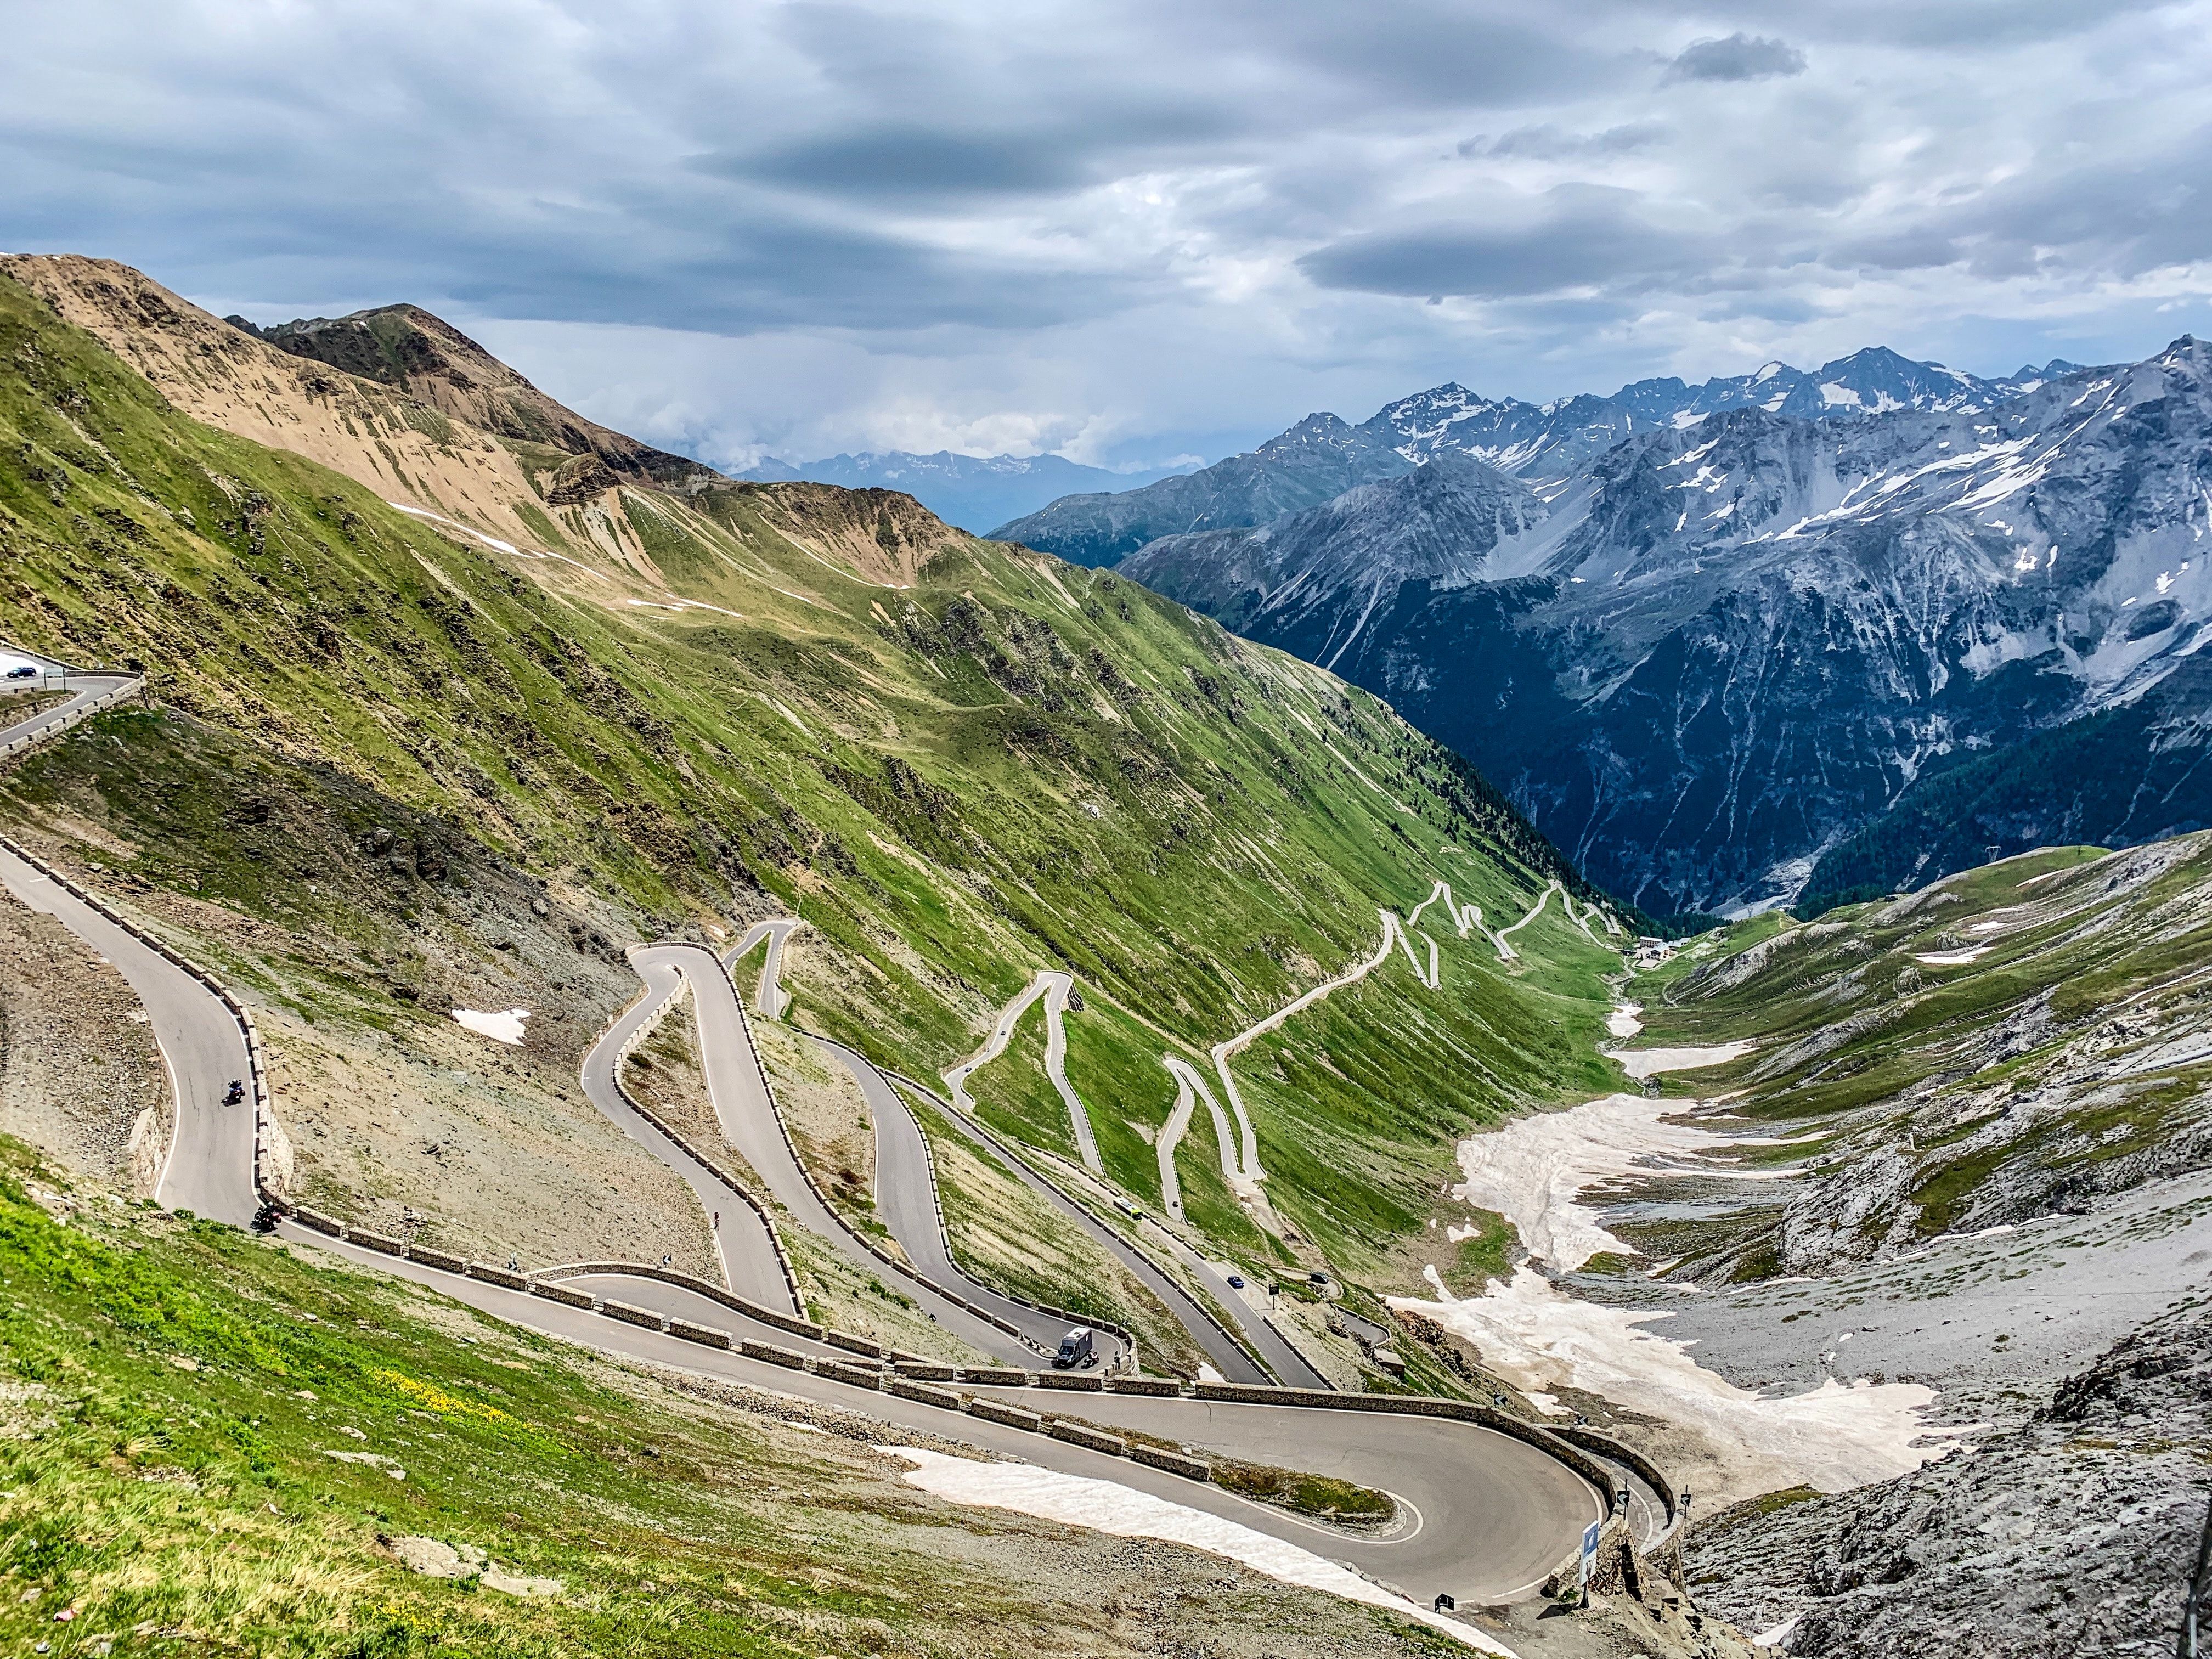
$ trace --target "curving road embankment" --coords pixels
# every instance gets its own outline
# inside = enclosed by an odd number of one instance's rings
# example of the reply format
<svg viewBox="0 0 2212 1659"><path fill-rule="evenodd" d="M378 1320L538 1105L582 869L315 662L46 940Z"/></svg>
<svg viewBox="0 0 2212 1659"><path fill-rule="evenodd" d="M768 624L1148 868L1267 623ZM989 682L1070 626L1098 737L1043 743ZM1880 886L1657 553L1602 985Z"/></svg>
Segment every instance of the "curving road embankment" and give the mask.
<svg viewBox="0 0 2212 1659"><path fill-rule="evenodd" d="M701 1324L770 1344L786 1357L783 1364L706 1345L592 1310L353 1246L287 1222L283 1237L432 1287L503 1321L624 1357L663 1364L844 1409L929 1434L945 1435L1049 1468L1113 1482L1222 1516L1352 1566L1425 1602L1440 1590L1475 1603L1507 1601L1530 1594L1572 1547L1583 1525L1606 1514L1607 1500L1568 1463L1528 1440L1461 1419L1333 1407L1323 1400L1294 1405L961 1384L928 1389L945 1405L887 1392L888 1379L856 1382L851 1352L716 1310ZM1136 1461L972 1414L968 1401L1143 1433L1237 1458L1334 1475L1390 1492L1402 1505L1399 1524L1376 1536L1325 1526ZM641 1281L610 1278L609 1289L628 1301ZM830 1364L830 1376L800 1368L793 1361Z"/></svg>

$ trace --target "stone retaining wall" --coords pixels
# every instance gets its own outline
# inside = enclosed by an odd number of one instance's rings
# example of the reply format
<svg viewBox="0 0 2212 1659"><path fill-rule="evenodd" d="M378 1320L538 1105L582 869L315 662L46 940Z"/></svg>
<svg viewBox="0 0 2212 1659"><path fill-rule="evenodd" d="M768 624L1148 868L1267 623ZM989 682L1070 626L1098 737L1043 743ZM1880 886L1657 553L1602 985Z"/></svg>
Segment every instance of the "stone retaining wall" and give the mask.
<svg viewBox="0 0 2212 1659"><path fill-rule="evenodd" d="M656 1311L610 1298L601 1300L599 1311L609 1317L646 1328L658 1330L663 1328L664 1316Z"/></svg>

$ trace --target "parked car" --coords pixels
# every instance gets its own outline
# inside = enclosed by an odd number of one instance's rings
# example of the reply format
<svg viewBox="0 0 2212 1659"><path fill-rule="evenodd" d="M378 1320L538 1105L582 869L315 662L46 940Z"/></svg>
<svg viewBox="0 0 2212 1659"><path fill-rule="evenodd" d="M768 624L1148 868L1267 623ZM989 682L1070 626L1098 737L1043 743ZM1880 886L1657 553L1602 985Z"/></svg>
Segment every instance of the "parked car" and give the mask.
<svg viewBox="0 0 2212 1659"><path fill-rule="evenodd" d="M1094 1332L1087 1327L1069 1331L1062 1339L1058 1352L1052 1363L1055 1369L1065 1369L1087 1367L1096 1363Z"/></svg>

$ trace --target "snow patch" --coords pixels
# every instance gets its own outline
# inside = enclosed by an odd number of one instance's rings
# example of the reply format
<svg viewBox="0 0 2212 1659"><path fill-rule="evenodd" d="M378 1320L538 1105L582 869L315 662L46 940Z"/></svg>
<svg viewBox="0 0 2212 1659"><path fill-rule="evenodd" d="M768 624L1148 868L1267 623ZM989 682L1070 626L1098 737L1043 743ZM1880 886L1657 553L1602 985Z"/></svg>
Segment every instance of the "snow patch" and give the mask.
<svg viewBox="0 0 2212 1659"><path fill-rule="evenodd" d="M1941 966L1969 964L1995 947L1990 944L1983 944L1959 950L1914 954L1914 960L1925 964Z"/></svg>
<svg viewBox="0 0 2212 1659"><path fill-rule="evenodd" d="M1514 1659L1510 1650L1467 1625L1429 1611L1316 1554L1237 1522L1112 1482L1047 1470L1025 1463L981 1462L920 1448L884 1446L876 1449L915 1464L905 1481L948 1501L1000 1509L1120 1536L1151 1538L1176 1542L1227 1558L1274 1579L1390 1611L1451 1636L1480 1652Z"/></svg>
<svg viewBox="0 0 2212 1659"><path fill-rule="evenodd" d="M1584 1188L1666 1165L1660 1160L1676 1159L1675 1167L1733 1145L1775 1143L1735 1140L1694 1124L1667 1121L1680 1104L1620 1093L1560 1112L1529 1115L1460 1143L1456 1154L1467 1180L1453 1189L1454 1196L1510 1219L1530 1253L1560 1271L1574 1271L1600 1252L1634 1253L1600 1224L1595 1211L1577 1202ZM1765 1176L1768 1173L1726 1169L1723 1173Z"/></svg>
<svg viewBox="0 0 2212 1659"><path fill-rule="evenodd" d="M1508 1285L1493 1284L1487 1295L1465 1301L1453 1299L1431 1269L1437 1302L1392 1297L1392 1306L1432 1319L1476 1346L1485 1360L1525 1393L1582 1390L1686 1427L1718 1451L1732 1482L1750 1493L1800 1482L1832 1492L1909 1472L1949 1449L1942 1439L1963 1431L1929 1429L1921 1418L1936 1392L1922 1384L1826 1382L1805 1394L1769 1397L1738 1387L1692 1359L1688 1345L1641 1328L1674 1316L1665 1311L1614 1308L1574 1299L1524 1265Z"/></svg>
<svg viewBox="0 0 2212 1659"><path fill-rule="evenodd" d="M496 1041L514 1046L520 1046L525 1039L525 1024L532 1012L520 1007L502 1012L491 1012L466 1009L453 1009L451 1017L466 1029Z"/></svg>
<svg viewBox="0 0 2212 1659"><path fill-rule="evenodd" d="M1638 1035L1643 1028L1640 1019L1641 1005L1624 1004L1614 1007L1608 1015L1607 1030L1611 1036L1625 1040Z"/></svg>
<svg viewBox="0 0 2212 1659"><path fill-rule="evenodd" d="M1708 1047L1664 1048L1628 1051L1606 1051L1607 1056L1617 1061L1630 1076L1640 1080L1662 1073L1706 1067L1728 1063L1749 1052L1753 1045L1747 1040Z"/></svg>

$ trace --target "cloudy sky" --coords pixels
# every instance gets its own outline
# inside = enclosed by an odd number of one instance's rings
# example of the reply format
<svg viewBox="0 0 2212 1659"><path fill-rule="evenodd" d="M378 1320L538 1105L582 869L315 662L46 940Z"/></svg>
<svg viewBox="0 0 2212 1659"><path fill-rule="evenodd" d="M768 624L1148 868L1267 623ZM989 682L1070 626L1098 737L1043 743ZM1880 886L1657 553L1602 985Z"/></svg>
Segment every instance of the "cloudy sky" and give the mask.
<svg viewBox="0 0 2212 1659"><path fill-rule="evenodd" d="M2212 4L2100 0L1802 0L1791 5L1411 0L925 0L889 4L749 0L102 0L68 6L13 0L0 71L0 247L118 257L210 307L270 321L412 299L460 323L550 390L602 420L723 463L869 447L1037 453L1127 466L1237 449L1319 407L1360 420L1385 399L1445 380L1540 399L1656 374L1740 373L1773 356L1807 365L1870 343L1990 374L2049 357L2134 358L2212 321Z"/></svg>

